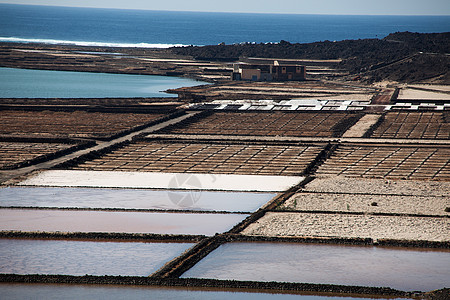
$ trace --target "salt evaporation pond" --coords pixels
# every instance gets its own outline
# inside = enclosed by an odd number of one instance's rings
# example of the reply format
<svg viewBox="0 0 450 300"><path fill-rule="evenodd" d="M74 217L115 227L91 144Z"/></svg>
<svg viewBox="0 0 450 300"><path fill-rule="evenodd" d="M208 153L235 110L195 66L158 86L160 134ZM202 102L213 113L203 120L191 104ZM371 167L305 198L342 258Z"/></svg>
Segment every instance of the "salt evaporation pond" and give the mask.
<svg viewBox="0 0 450 300"><path fill-rule="evenodd" d="M271 193L250 193L198 191L174 191L160 190L126 189L82 188L22 187L5 187L0 189L0 206L5 207L51 207L106 208L137 209L185 210L209 211L254 212L277 194Z"/></svg>
<svg viewBox="0 0 450 300"><path fill-rule="evenodd" d="M17 274L37 274L82 275L111 275L134 276L149 276L169 261L178 256L195 244L189 243L165 243L121 242L104 242L53 240L31 240L9 239L0 239L0 273Z"/></svg>
<svg viewBox="0 0 450 300"><path fill-rule="evenodd" d="M161 213L149 212L93 211L49 210L21 209L0 209L0 231L25 231L32 232L36 231L53 232L98 232L121 233L142 233L165 234L210 235L221 233L229 230L248 216L247 214L219 214L197 213Z"/></svg>
<svg viewBox="0 0 450 300"><path fill-rule="evenodd" d="M115 74L84 72L57 71L5 68L0 68L0 98L93 98L116 97L175 97L175 95L164 93L165 90L199 85L208 83L182 78L165 76L143 75Z"/></svg>
<svg viewBox="0 0 450 300"><path fill-rule="evenodd" d="M270 281L361 286L387 287L407 291L429 291L450 286L450 254L448 250L440 251L409 249L399 249L376 247L323 245L312 244L273 243L228 243L220 246L182 276L184 278L204 278L228 280Z"/></svg>
<svg viewBox="0 0 450 300"><path fill-rule="evenodd" d="M332 297L308 295L279 294L275 293L240 292L224 291L203 290L191 288L188 290L184 288L143 287L139 286L114 286L70 285L56 284L52 285L38 284L28 284L0 283L0 294L6 299L14 300L31 299L46 299L50 300L55 299L72 299L76 300L81 299L103 299L106 297L111 300L134 299L144 299L189 300L222 300L235 299L264 300L279 299L283 300L300 299L305 300L328 299L347 300L356 298L344 297Z"/></svg>
<svg viewBox="0 0 450 300"><path fill-rule="evenodd" d="M94 171L72 170L46 170L17 184L22 186L73 187L118 188L136 188L178 190L199 190L255 192L265 192L269 193L278 192L282 192L300 183L305 178L298 176L253 175L221 174L173 173L126 171Z"/></svg>

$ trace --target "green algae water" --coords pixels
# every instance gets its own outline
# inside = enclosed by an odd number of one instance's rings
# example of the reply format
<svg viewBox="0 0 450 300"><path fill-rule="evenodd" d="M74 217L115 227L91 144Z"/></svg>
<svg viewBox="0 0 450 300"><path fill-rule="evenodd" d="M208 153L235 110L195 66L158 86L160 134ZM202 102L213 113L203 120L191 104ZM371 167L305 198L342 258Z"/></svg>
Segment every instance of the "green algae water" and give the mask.
<svg viewBox="0 0 450 300"><path fill-rule="evenodd" d="M54 71L5 68L0 68L0 98L102 98L109 97L114 98L129 97L175 97L176 95L165 93L164 91L181 87L186 87L200 85L206 83L184 78L164 76L144 75L112 74L85 72Z"/></svg>

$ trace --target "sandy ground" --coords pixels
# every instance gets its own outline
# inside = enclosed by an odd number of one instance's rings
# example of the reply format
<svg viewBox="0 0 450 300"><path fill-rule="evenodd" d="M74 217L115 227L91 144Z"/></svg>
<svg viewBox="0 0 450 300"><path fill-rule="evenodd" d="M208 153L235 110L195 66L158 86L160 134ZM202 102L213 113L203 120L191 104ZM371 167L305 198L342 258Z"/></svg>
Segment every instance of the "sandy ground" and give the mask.
<svg viewBox="0 0 450 300"><path fill-rule="evenodd" d="M318 90L323 93L335 93L356 94L367 95L368 91L360 91L358 92L353 89L336 89L316 88L318 87L313 88L301 86L296 87L291 87L291 88L283 86L279 86L273 87L266 84L265 86L222 86L221 89L226 90L246 90L250 89L252 90L267 91L290 92L307 92L316 93Z"/></svg>
<svg viewBox="0 0 450 300"><path fill-rule="evenodd" d="M363 137L363 136L371 126L375 124L381 116L382 115L367 114L362 117L359 121L348 130L344 133L342 137L346 138L351 137Z"/></svg>
<svg viewBox="0 0 450 300"><path fill-rule="evenodd" d="M423 99L430 100L443 100L450 101L450 95L448 94L436 92L432 92L413 89L402 89L399 94L398 99L401 100L405 100L409 99L414 100L419 100Z"/></svg>
<svg viewBox="0 0 450 300"><path fill-rule="evenodd" d="M408 85L409 87L413 87L426 89L439 91L450 92L450 86L448 85L439 85L421 84L415 84L413 85Z"/></svg>
<svg viewBox="0 0 450 300"><path fill-rule="evenodd" d="M450 241L450 222L448 218L421 217L407 217L401 216L397 217L385 216L361 215L325 214L301 213L281 213L269 212L265 216L242 231L243 235L268 236L288 236L303 237L307 236L324 237L360 238L385 239L410 240L442 241Z"/></svg>
<svg viewBox="0 0 450 300"><path fill-rule="evenodd" d="M413 181L397 180L375 179L352 178L336 177L332 177L330 178L318 178L307 184L303 191L317 192L338 193L376 194L389 195L401 195L424 196L441 196L450 198L450 182L426 181Z"/></svg>
<svg viewBox="0 0 450 300"><path fill-rule="evenodd" d="M450 197L403 196L371 195L344 194L298 193L286 201L280 208L305 211L330 211L349 212L388 213L409 214L432 215L450 215L445 209L450 206Z"/></svg>
<svg viewBox="0 0 450 300"><path fill-rule="evenodd" d="M296 210L300 212L269 212L262 218L244 230L242 234L251 235L286 236L296 236L300 237L309 236L351 238L392 239L438 241L450 241L450 213L445 211L450 205L450 182L410 181L396 181L380 179L357 179L337 177L316 179L306 185L304 189L286 201L279 209ZM372 215L372 213L404 214L388 216ZM429 215L427 216L406 216L413 215ZM332 213L317 213L317 211L326 212Z"/></svg>
<svg viewBox="0 0 450 300"><path fill-rule="evenodd" d="M368 93L369 94L348 94L332 96L320 97L320 100L339 100L346 101L350 100L355 101L365 101L369 102L372 99L373 95Z"/></svg>

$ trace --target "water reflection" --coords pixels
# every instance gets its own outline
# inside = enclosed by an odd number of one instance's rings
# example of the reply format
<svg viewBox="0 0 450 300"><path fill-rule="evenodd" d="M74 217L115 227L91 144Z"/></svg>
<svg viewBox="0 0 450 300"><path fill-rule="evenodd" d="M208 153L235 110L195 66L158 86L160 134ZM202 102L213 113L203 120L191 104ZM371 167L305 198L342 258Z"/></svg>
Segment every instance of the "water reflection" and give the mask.
<svg viewBox="0 0 450 300"><path fill-rule="evenodd" d="M307 295L275 294L242 292L197 290L178 288L142 287L95 286L81 285L54 285L32 284L20 284L0 283L0 294L7 299L13 300L18 299L46 299L50 300L55 299L103 299L105 298L113 300L118 299L144 299L189 300L220 300L237 299L260 300L283 299L281 300L300 299L305 300L328 299L347 300L356 298L344 297L331 297Z"/></svg>
<svg viewBox="0 0 450 300"><path fill-rule="evenodd" d="M147 276L161 268L164 264L182 253L194 244L188 243L148 243L126 242L104 242L49 240L28 240L0 239L0 273L23 274L51 274L74 275L112 275L135 276Z"/></svg>
<svg viewBox="0 0 450 300"><path fill-rule="evenodd" d="M231 243L220 246L181 277L242 280L294 282L368 286L383 286L408 291L413 291L417 290L426 291L448 287L450 283L450 251L430 251L404 250L374 247L359 247L303 244L254 243Z"/></svg>
<svg viewBox="0 0 450 300"><path fill-rule="evenodd" d="M208 235L212 235L230 230L235 225L244 219L249 215L243 214L172 213L134 212L83 211L49 210L5 209L0 209L0 230L34 231L57 232L55 231L70 232L98 232L175 234Z"/></svg>
<svg viewBox="0 0 450 300"><path fill-rule="evenodd" d="M93 98L116 97L173 97L175 96L160 91L182 87L194 86L207 83L184 78L164 76L117 74L96 73L88 72L79 72L57 71L24 69L4 68L0 68L0 98Z"/></svg>
<svg viewBox="0 0 450 300"><path fill-rule="evenodd" d="M277 194L269 193L249 193L227 192L193 191L176 191L132 189L77 188L26 187L5 187L0 189L0 206L23 207L68 207L91 208L113 208L136 209L153 209L172 210L176 209L206 211L226 211L235 212L240 211L249 212L253 212L273 198ZM196 201L188 201L191 199Z"/></svg>

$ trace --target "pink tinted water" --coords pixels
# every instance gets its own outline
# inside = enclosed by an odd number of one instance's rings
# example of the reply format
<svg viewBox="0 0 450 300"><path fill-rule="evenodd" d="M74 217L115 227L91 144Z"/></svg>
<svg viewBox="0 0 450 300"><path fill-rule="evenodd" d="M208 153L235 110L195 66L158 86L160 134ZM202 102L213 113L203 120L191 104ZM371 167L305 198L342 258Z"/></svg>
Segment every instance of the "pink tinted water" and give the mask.
<svg viewBox="0 0 450 300"><path fill-rule="evenodd" d="M231 243L220 246L181 277L206 278L236 280L274 281L366 286L380 286L409 291L419 290L428 291L450 286L450 254L449 250L439 251L422 251L416 250L373 247L340 246L305 244L277 243Z"/></svg>
<svg viewBox="0 0 450 300"><path fill-rule="evenodd" d="M51 240L32 240L0 239L0 273L21 274L36 274L89 275L112 275L135 276L148 276L162 267L165 263L178 256L193 245L192 243L153 243L131 242L106 242Z"/></svg>
<svg viewBox="0 0 450 300"><path fill-rule="evenodd" d="M277 194L271 193L227 192L162 190L128 189L84 188L27 187L26 187L4 187L0 189L0 206L7 207L67 207L90 208L113 208L136 209L187 210L210 211L225 211L234 212L238 211L247 212L253 212L273 198Z"/></svg>
<svg viewBox="0 0 450 300"><path fill-rule="evenodd" d="M35 231L56 232L54 231L71 232L103 232L126 233L182 234L199 235L212 235L227 231L247 217L249 215L241 214L173 213L133 212L81 211L51 210L15 209L0 209L0 230Z"/></svg>

